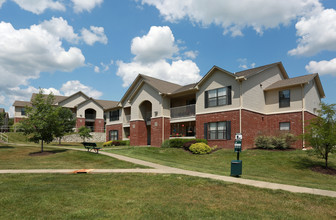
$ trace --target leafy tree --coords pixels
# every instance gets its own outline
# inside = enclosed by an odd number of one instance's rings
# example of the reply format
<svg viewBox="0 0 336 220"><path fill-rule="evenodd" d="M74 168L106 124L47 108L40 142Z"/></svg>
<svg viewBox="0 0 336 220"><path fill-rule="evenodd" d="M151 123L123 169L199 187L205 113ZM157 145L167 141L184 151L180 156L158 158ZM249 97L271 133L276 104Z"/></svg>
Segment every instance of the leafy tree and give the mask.
<svg viewBox="0 0 336 220"><path fill-rule="evenodd" d="M90 138L93 136L89 133L91 132L90 128L88 128L84 126L83 126L79 128L78 132L79 136L83 139L83 142L85 142L85 138Z"/></svg>
<svg viewBox="0 0 336 220"><path fill-rule="evenodd" d="M43 95L43 91L41 88L39 92L32 101L32 107L27 107L26 111L28 118L21 123L21 127L25 135L29 135L28 140L37 143L41 142L41 152L43 152L43 142L50 143L54 138L55 129L58 124L58 112L53 105L54 97L52 93L47 96Z"/></svg>
<svg viewBox="0 0 336 220"><path fill-rule="evenodd" d="M5 113L4 112L0 112L0 127L4 125L5 121Z"/></svg>
<svg viewBox="0 0 336 220"><path fill-rule="evenodd" d="M313 153L319 157L325 160L325 167L328 168L328 159L329 153L336 151L336 110L335 108L336 104L329 104L321 103L321 108L318 112L318 116L310 121L310 124L306 128L305 134L303 135L304 139L308 142L313 149Z"/></svg>
<svg viewBox="0 0 336 220"><path fill-rule="evenodd" d="M76 119L74 118L72 113L70 109L60 107L56 108L58 119L55 128L54 134L59 140L59 144L61 144L61 140L63 136L67 133L68 133L72 132L74 127L76 123Z"/></svg>

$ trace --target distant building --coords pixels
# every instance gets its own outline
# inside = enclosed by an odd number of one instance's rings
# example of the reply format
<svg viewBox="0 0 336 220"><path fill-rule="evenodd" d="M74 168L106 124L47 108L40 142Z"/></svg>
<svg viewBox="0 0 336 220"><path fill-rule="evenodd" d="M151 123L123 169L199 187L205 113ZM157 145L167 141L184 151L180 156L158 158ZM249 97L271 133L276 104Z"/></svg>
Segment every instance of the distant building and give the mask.
<svg viewBox="0 0 336 220"><path fill-rule="evenodd" d="M105 132L105 116L104 112L116 106L117 102L112 101L100 100L94 99L89 97L82 92L78 92L70 96L55 96L54 105L57 106L61 106L70 109L73 113L76 120L76 129L82 126L88 127L94 132ZM13 105L15 109L14 118L14 123L16 123L27 118L26 111L26 106L32 106L31 101L15 101ZM32 101L37 94L33 93L31 99Z"/></svg>
<svg viewBox="0 0 336 220"><path fill-rule="evenodd" d="M9 115L5 110L4 108L0 108L0 114L3 114L4 116L4 120L3 125L0 126L0 132L7 131L9 130L8 125L9 119Z"/></svg>

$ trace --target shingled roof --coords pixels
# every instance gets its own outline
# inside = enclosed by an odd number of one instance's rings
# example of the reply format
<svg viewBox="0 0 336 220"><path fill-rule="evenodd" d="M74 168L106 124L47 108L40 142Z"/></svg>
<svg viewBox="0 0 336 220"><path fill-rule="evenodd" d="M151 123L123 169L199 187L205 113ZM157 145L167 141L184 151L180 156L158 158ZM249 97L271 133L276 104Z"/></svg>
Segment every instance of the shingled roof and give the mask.
<svg viewBox="0 0 336 220"><path fill-rule="evenodd" d="M13 106L23 107L27 106L31 107L31 105L32 107L31 102L25 101L15 101L13 104Z"/></svg>
<svg viewBox="0 0 336 220"><path fill-rule="evenodd" d="M174 91L179 90L182 86L177 84L166 81L151 77L146 75L140 74L140 75L144 80L146 82L158 91L165 94L173 93Z"/></svg>
<svg viewBox="0 0 336 220"><path fill-rule="evenodd" d="M296 77L288 79L280 80L272 84L263 90L266 91L283 88L297 86L299 85L306 84L315 79L316 84L317 82L317 87L319 91L322 98L325 97L325 94L321 83L319 77L317 73L313 73L315 74L312 74Z"/></svg>
<svg viewBox="0 0 336 220"><path fill-rule="evenodd" d="M239 77L243 77L247 78L254 75L262 72L266 70L275 66L279 66L283 69L284 73L285 71L281 62L278 62L274 63L258 67L250 69L245 70L238 72L235 73L235 76ZM287 77L288 79L288 76Z"/></svg>

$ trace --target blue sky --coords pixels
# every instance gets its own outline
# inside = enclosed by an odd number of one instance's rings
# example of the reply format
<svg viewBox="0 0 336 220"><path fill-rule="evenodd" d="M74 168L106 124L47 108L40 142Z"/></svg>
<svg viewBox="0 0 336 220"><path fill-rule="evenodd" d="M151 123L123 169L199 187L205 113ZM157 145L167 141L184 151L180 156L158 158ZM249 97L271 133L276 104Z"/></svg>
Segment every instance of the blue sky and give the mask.
<svg viewBox="0 0 336 220"><path fill-rule="evenodd" d="M92 97L99 99L119 101L137 74L142 73L180 84L195 83L215 65L233 72L281 61L290 77L319 72L326 95L325 102L336 103L335 89L336 79L336 2L332 0L289 0L285 1L271 0L241 0L238 5L236 0L193 0L187 1L171 0L34 0L0 0L0 108L5 108L13 116L13 100L29 100L33 92L38 92L39 87L45 89L46 93L52 92L56 95L70 95L80 90Z"/></svg>

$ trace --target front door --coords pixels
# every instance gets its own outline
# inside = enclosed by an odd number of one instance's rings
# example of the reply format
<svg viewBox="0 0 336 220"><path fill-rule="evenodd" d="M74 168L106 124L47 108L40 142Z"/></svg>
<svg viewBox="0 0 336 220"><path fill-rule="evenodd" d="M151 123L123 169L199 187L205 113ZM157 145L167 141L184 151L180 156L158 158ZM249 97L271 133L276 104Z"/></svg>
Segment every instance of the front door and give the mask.
<svg viewBox="0 0 336 220"><path fill-rule="evenodd" d="M149 126L151 125L147 126L147 145L151 145L151 126Z"/></svg>

